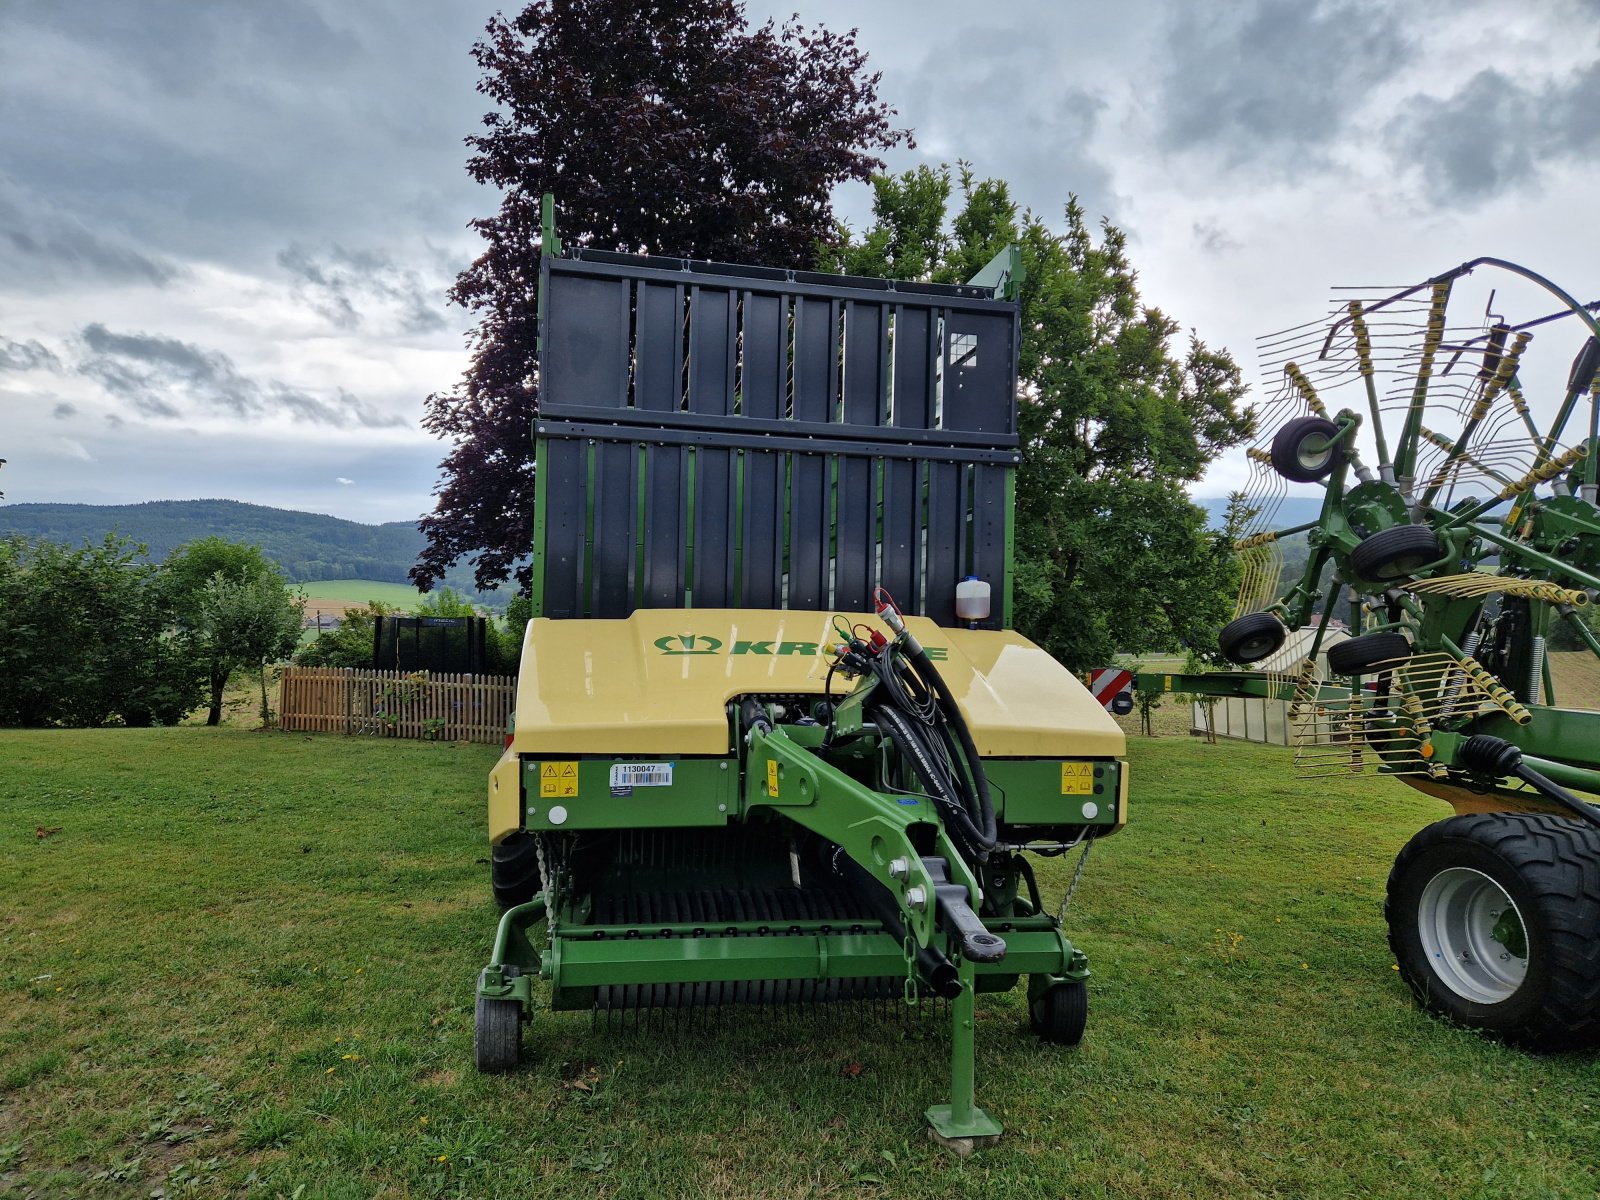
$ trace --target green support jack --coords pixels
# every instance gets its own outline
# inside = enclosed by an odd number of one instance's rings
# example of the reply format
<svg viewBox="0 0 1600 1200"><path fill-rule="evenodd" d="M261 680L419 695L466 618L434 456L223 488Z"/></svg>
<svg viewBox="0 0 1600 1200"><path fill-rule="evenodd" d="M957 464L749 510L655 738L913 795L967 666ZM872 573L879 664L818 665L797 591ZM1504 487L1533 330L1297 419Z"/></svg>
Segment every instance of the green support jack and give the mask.
<svg viewBox="0 0 1600 1200"><path fill-rule="evenodd" d="M952 1001L951 1103L929 1107L926 1114L930 1126L929 1137L964 1158L978 1147L997 1143L1004 1127L975 1104L975 964L963 958L958 966L962 993Z"/></svg>

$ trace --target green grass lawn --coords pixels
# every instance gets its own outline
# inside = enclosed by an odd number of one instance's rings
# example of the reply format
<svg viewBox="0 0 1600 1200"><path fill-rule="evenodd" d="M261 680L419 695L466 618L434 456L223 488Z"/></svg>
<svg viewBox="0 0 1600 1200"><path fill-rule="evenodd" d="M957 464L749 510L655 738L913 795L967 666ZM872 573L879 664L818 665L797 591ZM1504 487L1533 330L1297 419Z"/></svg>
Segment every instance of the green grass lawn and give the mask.
<svg viewBox="0 0 1600 1200"><path fill-rule="evenodd" d="M144 731L0 733L0 1194L11 1196L776 1197L1594 1197L1599 1190L1600 1064L1593 1056L1532 1057L1422 1016L1392 971L1379 910L1389 860L1414 830L1447 810L1391 781L1296 783L1280 749L1173 739L1134 743L1134 824L1098 849L1066 923L1093 963L1089 1035L1078 1049L1044 1047L1027 1031L1020 994L979 1000L979 1101L1008 1127L1002 1144L961 1161L923 1140L922 1110L945 1095L945 1042L937 1026L850 1016L719 1015L689 1030L595 1031L586 1015L540 1013L524 1040L529 1066L511 1077L481 1078L471 1068L472 985L494 930L482 833L482 782L494 748L182 728ZM1068 867L1053 860L1040 873L1058 895Z"/></svg>
<svg viewBox="0 0 1600 1200"><path fill-rule="evenodd" d="M342 579L306 582L296 585L309 598L341 601L362 604L375 600L391 605L402 611L412 611L425 596L411 585L355 579Z"/></svg>

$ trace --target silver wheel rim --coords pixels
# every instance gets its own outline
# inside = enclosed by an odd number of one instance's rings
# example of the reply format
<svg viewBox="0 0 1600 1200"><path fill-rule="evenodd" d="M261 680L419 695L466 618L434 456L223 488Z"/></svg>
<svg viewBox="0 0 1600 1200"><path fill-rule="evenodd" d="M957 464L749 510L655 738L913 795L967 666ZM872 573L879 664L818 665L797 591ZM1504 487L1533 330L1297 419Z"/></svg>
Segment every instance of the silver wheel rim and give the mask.
<svg viewBox="0 0 1600 1200"><path fill-rule="evenodd" d="M1333 451L1333 444L1325 434L1313 433L1304 437L1296 448L1296 458L1303 471L1319 471L1328 463Z"/></svg>
<svg viewBox="0 0 1600 1200"><path fill-rule="evenodd" d="M1417 912L1421 945L1437 977L1460 997L1478 1004L1498 1004L1510 998L1525 980L1528 968L1526 923L1508 893L1489 876L1472 868L1458 867L1444 870L1433 877L1423 891Z"/></svg>

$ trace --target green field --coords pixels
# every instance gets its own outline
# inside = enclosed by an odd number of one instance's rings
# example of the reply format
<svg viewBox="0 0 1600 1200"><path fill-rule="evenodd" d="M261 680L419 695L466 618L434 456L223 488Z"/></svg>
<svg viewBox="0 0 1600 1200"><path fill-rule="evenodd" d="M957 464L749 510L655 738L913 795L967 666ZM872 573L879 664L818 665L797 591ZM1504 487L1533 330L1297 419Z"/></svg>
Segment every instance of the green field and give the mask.
<svg viewBox="0 0 1600 1200"><path fill-rule="evenodd" d="M355 579L339 579L306 582L296 585L310 599L319 599L361 604L376 600L405 611L412 611L425 595L410 585Z"/></svg>
<svg viewBox="0 0 1600 1200"><path fill-rule="evenodd" d="M0 732L0 1193L8 1196L583 1197L1585 1197L1599 1192L1600 1066L1593 1055L1532 1057L1422 1016L1393 972L1379 916L1383 881L1395 850L1444 807L1387 780L1296 784L1279 749L1174 739L1134 743L1134 824L1097 850L1066 925L1092 959L1090 1033L1076 1050L1045 1047L1028 1034L1020 994L979 1000L979 1100L1008 1127L1002 1144L961 1161L924 1141L921 1112L945 1087L944 1037L937 1026L864 1017L749 1013L609 1035L583 1015L540 1013L524 1041L530 1064L512 1077L482 1078L471 1069L472 984L492 937L480 796L493 748L178 727L159 731ZM1059 895L1068 867L1054 859L1040 869L1047 892Z"/></svg>

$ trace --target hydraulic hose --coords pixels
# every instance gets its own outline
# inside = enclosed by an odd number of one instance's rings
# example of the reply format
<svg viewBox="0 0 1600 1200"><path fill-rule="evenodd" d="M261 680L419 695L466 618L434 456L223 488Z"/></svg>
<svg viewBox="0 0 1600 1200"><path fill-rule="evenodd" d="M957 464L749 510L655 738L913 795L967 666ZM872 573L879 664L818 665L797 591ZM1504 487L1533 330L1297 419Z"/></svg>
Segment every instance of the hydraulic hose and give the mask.
<svg viewBox="0 0 1600 1200"><path fill-rule="evenodd" d="M982 861L997 843L997 827L987 778L971 735L950 690L916 639L901 626L898 637L875 662L874 669L882 684L874 708L876 721L888 732L918 778L940 808L954 837L971 857Z"/></svg>

